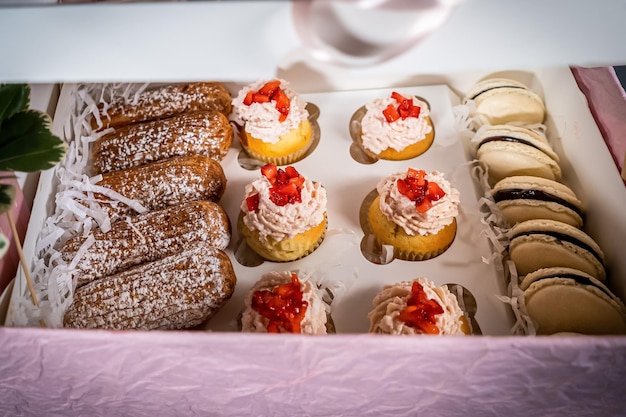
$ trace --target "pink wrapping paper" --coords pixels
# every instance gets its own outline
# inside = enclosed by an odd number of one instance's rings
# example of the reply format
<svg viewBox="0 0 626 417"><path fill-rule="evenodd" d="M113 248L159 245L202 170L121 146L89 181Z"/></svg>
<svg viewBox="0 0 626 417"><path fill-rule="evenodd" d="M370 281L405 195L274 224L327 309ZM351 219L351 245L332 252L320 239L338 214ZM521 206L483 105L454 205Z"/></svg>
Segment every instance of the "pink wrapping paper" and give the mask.
<svg viewBox="0 0 626 417"><path fill-rule="evenodd" d="M626 337L558 337L431 337L405 338L371 335L329 336L323 337L226 333L162 332L115 332L1 328L0 336L0 415L177 416L352 416L411 415L460 416L546 415L607 416L621 414L626 391Z"/></svg>
<svg viewBox="0 0 626 417"><path fill-rule="evenodd" d="M612 67L597 67L593 68L573 67L572 71L580 89L587 98L590 110L595 119L619 171L623 171L626 154L626 95Z"/></svg>

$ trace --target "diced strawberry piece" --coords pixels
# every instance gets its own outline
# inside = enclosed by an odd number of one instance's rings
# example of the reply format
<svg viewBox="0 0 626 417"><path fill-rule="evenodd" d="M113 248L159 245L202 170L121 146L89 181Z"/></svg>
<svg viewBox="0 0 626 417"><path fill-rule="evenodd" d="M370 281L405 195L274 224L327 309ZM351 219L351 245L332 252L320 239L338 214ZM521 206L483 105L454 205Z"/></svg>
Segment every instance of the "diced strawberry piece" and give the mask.
<svg viewBox="0 0 626 417"><path fill-rule="evenodd" d="M391 93L391 97L397 101L399 103L407 99L404 96L399 93L395 91Z"/></svg>
<svg viewBox="0 0 626 417"><path fill-rule="evenodd" d="M284 195L291 197L296 196L299 192L298 188L295 184L288 182L287 184L279 186L277 189L278 192Z"/></svg>
<svg viewBox="0 0 626 417"><path fill-rule="evenodd" d="M303 299L303 294L300 288L300 284L296 274L295 279L292 275L292 282L279 285L272 290L261 290L253 292L252 304L252 308L268 320L267 329L269 333L291 332L296 333L300 333L301 329L301 322L304 317L309 303Z"/></svg>
<svg viewBox="0 0 626 417"><path fill-rule="evenodd" d="M287 119L287 115L282 113L281 113L278 118L279 122L283 122Z"/></svg>
<svg viewBox="0 0 626 417"><path fill-rule="evenodd" d="M270 97L266 95L259 93L254 93L252 97L253 102L260 103L265 103L270 102Z"/></svg>
<svg viewBox="0 0 626 417"><path fill-rule="evenodd" d="M278 206L282 206L286 205L289 201L289 199L286 195L279 193L275 186L270 189L270 200L275 204Z"/></svg>
<svg viewBox="0 0 626 417"><path fill-rule="evenodd" d="M405 322L407 325L415 328L426 334L437 334L440 332L436 325L436 315L442 314L444 310L438 302L427 298L422 286L419 282L414 281L412 286L410 298L407 301L407 307L400 311L398 318Z"/></svg>
<svg viewBox="0 0 626 417"><path fill-rule="evenodd" d="M280 81L278 80L273 80L264 84L258 91L258 93L262 94L268 97L268 98L272 96L272 95L276 89L280 88Z"/></svg>
<svg viewBox="0 0 626 417"><path fill-rule="evenodd" d="M418 118L420 114L421 110L422 109L418 106L412 106L409 113L409 117L413 117Z"/></svg>
<svg viewBox="0 0 626 417"><path fill-rule="evenodd" d="M420 201L416 201L416 210L420 213L424 213L428 211L432 206L432 205L431 201L427 198L425 198Z"/></svg>
<svg viewBox="0 0 626 417"><path fill-rule="evenodd" d="M382 111L383 115L388 123L392 123L400 118L400 115L397 110L394 106L390 104Z"/></svg>
<svg viewBox="0 0 626 417"><path fill-rule="evenodd" d="M412 102L413 101L409 99L405 99L401 101L398 107L400 108L398 109L411 110L409 109L413 106Z"/></svg>
<svg viewBox="0 0 626 417"><path fill-rule="evenodd" d="M272 184L276 181L275 180L277 173L277 167L276 165L272 163L268 163L261 167L261 171L262 175L266 177Z"/></svg>
<svg viewBox="0 0 626 417"><path fill-rule="evenodd" d="M289 107L290 101L290 100L286 93L282 89L278 88L274 92L271 97L273 101L274 100L275 100L277 104L277 108L280 107Z"/></svg>
<svg viewBox="0 0 626 417"><path fill-rule="evenodd" d="M279 185L283 185L289 182L289 177L285 170L281 169L278 169L276 176L276 184Z"/></svg>
<svg viewBox="0 0 626 417"><path fill-rule="evenodd" d="M418 197L417 193L410 186L405 180L399 179L398 178L397 183L398 191L403 195L413 201Z"/></svg>
<svg viewBox="0 0 626 417"><path fill-rule="evenodd" d="M426 171L414 169L412 168L408 168L407 173L407 177L410 178L424 177Z"/></svg>
<svg viewBox="0 0 626 417"><path fill-rule="evenodd" d="M252 212L256 212L258 209L260 199L260 195L258 193L250 196L246 198L246 202L248 210L248 211Z"/></svg>
<svg viewBox="0 0 626 417"><path fill-rule="evenodd" d="M296 168L292 166L287 166L285 169L285 171L289 177L290 178L299 177L300 175Z"/></svg>
<svg viewBox="0 0 626 417"><path fill-rule="evenodd" d="M293 177L289 178L289 182L295 185L300 189L301 189L304 183L304 177L300 176L296 176L298 177Z"/></svg>
<svg viewBox="0 0 626 417"><path fill-rule="evenodd" d="M253 102L253 97L255 93L254 91L249 91L243 101L243 104L248 106L252 104Z"/></svg>
<svg viewBox="0 0 626 417"><path fill-rule="evenodd" d="M436 201L445 196L445 192L443 191L439 185L433 182L428 182L428 190L427 194L428 198L432 201Z"/></svg>
<svg viewBox="0 0 626 417"><path fill-rule="evenodd" d="M410 115L410 110L399 106L398 108L398 112L403 121L404 120Z"/></svg>

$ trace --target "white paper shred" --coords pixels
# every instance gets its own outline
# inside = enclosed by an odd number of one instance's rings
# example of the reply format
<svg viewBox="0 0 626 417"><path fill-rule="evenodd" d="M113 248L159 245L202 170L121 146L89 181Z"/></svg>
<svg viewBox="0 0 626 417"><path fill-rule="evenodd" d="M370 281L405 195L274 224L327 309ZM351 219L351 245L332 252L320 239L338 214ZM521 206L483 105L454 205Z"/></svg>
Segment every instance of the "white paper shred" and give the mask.
<svg viewBox="0 0 626 417"><path fill-rule="evenodd" d="M518 276L513 262L507 259L509 242L509 228L502 214L491 195L491 188L488 181L488 168L476 159L469 161L470 172L482 195L479 199L479 209L482 216L481 221L484 226L481 233L489 240L492 252L488 257L482 256L483 262L497 266L507 281L507 296L495 296L501 301L509 305L515 317L515 322L512 328L512 333L518 335L536 335L536 329L525 308L523 291L519 287ZM469 100L466 104L454 106L455 124L461 138L468 141L473 150L477 147L480 136L489 125L474 114L475 106L473 101ZM523 126L545 138L545 126L541 124Z"/></svg>
<svg viewBox="0 0 626 417"><path fill-rule="evenodd" d="M113 97L122 97L128 101L137 100L138 94L146 88L148 84L91 84L75 86L72 95L76 98L70 106L70 115L63 125L63 132L67 145L66 157L55 169L52 187L55 195L54 210L46 220L37 240L35 261L31 273L39 308L33 304L30 293L26 290L21 294L15 294L12 300L11 326L32 326L61 327L64 312L71 302L75 285L73 278L76 265L94 240L88 238L68 263L64 260L60 249L64 242L76 235L87 236L90 230L98 227L105 231L110 230L111 220L109 212L105 210L99 199L106 198L112 200L114 205L126 205L141 213L147 211L138 201L128 199L119 194L96 184L102 179L101 175L91 177L90 152L92 144L103 135L109 133L113 129L106 129L96 132L91 129L91 118L99 119L99 104L106 108Z"/></svg>

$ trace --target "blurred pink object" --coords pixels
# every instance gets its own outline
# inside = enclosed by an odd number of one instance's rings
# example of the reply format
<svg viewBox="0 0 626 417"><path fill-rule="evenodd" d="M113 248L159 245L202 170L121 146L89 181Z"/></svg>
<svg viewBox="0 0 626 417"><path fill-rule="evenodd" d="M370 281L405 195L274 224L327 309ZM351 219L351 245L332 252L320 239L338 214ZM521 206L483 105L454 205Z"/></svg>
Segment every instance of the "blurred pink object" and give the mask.
<svg viewBox="0 0 626 417"><path fill-rule="evenodd" d="M0 216L0 230L8 239L10 243L7 253L0 259L0 292L1 294L15 276L19 263L19 256L15 244L15 237L13 236L7 215L3 213ZM19 236L22 243L27 229L30 216L31 206L24 200L22 191L16 179L6 180L5 183L12 185L16 188L16 197L10 212L15 223ZM0 177L13 175L13 172L0 172Z"/></svg>
<svg viewBox="0 0 626 417"><path fill-rule="evenodd" d="M609 149L618 170L623 173L626 154L626 94L612 66L604 67L585 68L581 67L572 67L573 74L580 89L586 96L590 110Z"/></svg>

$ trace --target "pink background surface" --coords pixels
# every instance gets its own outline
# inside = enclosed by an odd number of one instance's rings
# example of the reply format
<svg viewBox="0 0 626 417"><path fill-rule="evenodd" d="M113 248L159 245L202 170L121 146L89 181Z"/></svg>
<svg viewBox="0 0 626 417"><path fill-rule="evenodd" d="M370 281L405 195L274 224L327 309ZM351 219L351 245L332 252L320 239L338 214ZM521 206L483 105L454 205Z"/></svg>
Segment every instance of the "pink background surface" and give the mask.
<svg viewBox="0 0 626 417"><path fill-rule="evenodd" d="M587 98L591 112L609 149L619 171L623 169L626 156L626 95L612 67L601 67L591 68L573 67L572 71L580 89Z"/></svg>

